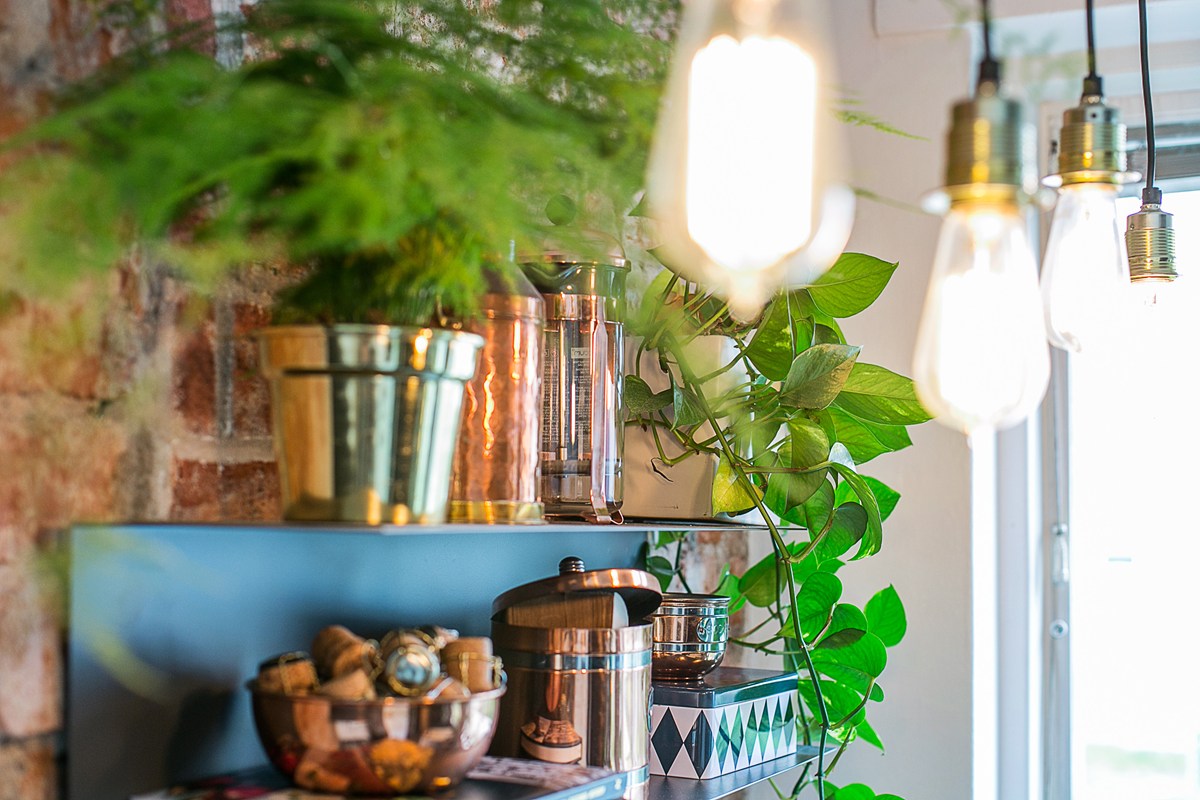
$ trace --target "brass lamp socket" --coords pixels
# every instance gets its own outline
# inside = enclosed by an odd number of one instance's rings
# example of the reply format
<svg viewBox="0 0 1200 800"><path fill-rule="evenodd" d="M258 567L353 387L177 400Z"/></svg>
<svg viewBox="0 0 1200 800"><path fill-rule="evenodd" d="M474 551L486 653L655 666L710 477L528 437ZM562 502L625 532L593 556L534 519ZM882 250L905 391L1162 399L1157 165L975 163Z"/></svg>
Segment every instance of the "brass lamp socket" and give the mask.
<svg viewBox="0 0 1200 800"><path fill-rule="evenodd" d="M1128 217L1125 236L1131 281L1135 282L1155 280L1160 281L1173 281L1178 275L1175 266L1175 232L1172 225L1172 214L1163 211L1158 203L1143 202L1140 210Z"/></svg>
<svg viewBox="0 0 1200 800"><path fill-rule="evenodd" d="M1053 187L1091 183L1097 183L1117 185L1137 180L1138 174L1127 172L1126 139L1126 127L1121 121L1119 110L1106 104L1101 94L1088 94L1086 90L1078 105L1064 112L1058 156L1058 174L1046 177L1045 184Z"/></svg>
<svg viewBox="0 0 1200 800"><path fill-rule="evenodd" d="M952 111L952 121L948 139L945 191L952 203L961 201L1022 200L1032 195L1037 187L1034 159L1034 131L1026 122L1020 102L1000 96L998 82L985 80L980 83L975 97L955 104Z"/></svg>

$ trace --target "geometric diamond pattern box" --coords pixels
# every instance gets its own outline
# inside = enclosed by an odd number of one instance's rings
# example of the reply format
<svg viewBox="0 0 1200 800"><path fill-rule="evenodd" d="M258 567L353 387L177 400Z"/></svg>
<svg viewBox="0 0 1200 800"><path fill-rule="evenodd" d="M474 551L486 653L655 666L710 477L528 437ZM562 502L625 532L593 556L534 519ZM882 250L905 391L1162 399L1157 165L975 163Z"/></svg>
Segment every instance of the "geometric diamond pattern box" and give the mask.
<svg viewBox="0 0 1200 800"><path fill-rule="evenodd" d="M689 683L653 682L652 693L650 774L696 779L709 779L794 753L797 745L796 727L797 673L719 667L699 681Z"/></svg>

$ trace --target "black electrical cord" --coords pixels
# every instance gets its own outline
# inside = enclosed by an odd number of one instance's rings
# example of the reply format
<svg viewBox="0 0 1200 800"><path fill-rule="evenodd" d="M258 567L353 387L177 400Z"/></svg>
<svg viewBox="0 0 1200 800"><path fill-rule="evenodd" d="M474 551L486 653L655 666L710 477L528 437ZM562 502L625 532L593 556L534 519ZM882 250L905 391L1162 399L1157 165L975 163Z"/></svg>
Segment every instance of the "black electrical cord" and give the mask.
<svg viewBox="0 0 1200 800"><path fill-rule="evenodd" d="M1146 120L1147 153L1146 186L1142 193L1142 204L1161 204L1162 195L1161 190L1154 186L1156 162L1156 154L1154 124L1150 80L1147 10L1147 0L1139 0L1139 21L1142 88Z"/></svg>
<svg viewBox="0 0 1200 800"><path fill-rule="evenodd" d="M1087 51L1087 66L1088 70L1087 79L1094 79L1098 78L1096 66L1095 26L1094 15L1094 0L1086 0Z"/></svg>
<svg viewBox="0 0 1200 800"><path fill-rule="evenodd" d="M991 16L989 0L980 0L981 6L981 17L984 54L979 65L978 84L991 83L995 84L1000 82L1000 63L993 58L992 45Z"/></svg>

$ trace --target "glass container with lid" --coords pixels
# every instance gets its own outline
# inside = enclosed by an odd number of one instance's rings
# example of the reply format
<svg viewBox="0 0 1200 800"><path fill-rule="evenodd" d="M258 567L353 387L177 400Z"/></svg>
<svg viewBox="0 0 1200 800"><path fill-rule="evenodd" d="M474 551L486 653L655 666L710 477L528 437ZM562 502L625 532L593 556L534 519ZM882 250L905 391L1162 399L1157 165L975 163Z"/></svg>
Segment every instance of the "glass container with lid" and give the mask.
<svg viewBox="0 0 1200 800"><path fill-rule="evenodd" d="M544 337L543 406L541 422L541 494L548 516L581 518L602 522L622 522L624 425L622 393L626 278L629 270L626 260L614 256L599 262L549 251L539 263L527 263L526 270L545 300L546 324Z"/></svg>

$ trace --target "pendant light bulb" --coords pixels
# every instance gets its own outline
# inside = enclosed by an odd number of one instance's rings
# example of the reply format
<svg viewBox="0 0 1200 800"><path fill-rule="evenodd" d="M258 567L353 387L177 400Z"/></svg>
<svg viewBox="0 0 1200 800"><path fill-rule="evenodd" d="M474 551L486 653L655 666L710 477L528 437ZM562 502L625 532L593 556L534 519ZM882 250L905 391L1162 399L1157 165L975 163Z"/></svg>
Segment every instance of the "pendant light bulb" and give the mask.
<svg viewBox="0 0 1200 800"><path fill-rule="evenodd" d="M968 433L986 429L1004 429L1022 421L1038 406L1048 383L1049 365L1033 251L1027 235L1025 218L1016 202L982 203L958 203L949 211L942 228L918 339L914 370L918 396L942 423Z"/></svg>
<svg viewBox="0 0 1200 800"><path fill-rule="evenodd" d="M1046 184L1060 187L1042 266L1041 283L1047 337L1052 345L1068 351L1080 352L1108 335L1121 315L1129 277L1117 209L1118 185L1139 177L1126 171L1125 128L1116 109L1104 103L1100 77L1090 74L1084 81L1084 90L1079 105L1066 111L1061 131L1057 174L1046 179Z"/></svg>
<svg viewBox="0 0 1200 800"><path fill-rule="evenodd" d="M845 246L853 220L854 198L843 177L841 148L828 87L837 85L826 46L831 39L824 24L824 4L815 0L694 0L686 5L673 66L653 145L647 179L647 196L666 262L684 277L700 282L727 299L734 314L751 318L780 286L809 284L832 264Z"/></svg>
<svg viewBox="0 0 1200 800"><path fill-rule="evenodd" d="M1175 234L1172 215L1162 210L1163 192L1154 185L1156 165L1155 129L1150 78L1147 0L1139 0L1139 31L1142 90L1146 119L1146 184L1141 193L1141 208L1127 218L1125 235L1130 279L1134 292L1144 306L1152 308L1159 305L1168 287L1178 276L1175 267Z"/></svg>
<svg viewBox="0 0 1200 800"><path fill-rule="evenodd" d="M1142 305L1150 307L1158 306L1164 296L1169 293L1169 286L1178 276L1175 266L1175 232L1173 226L1173 216L1161 209L1161 192L1157 188L1143 191L1141 209L1128 217L1125 238L1128 253L1129 273L1134 295Z"/></svg>
<svg viewBox="0 0 1200 800"><path fill-rule="evenodd" d="M1006 428L1023 421L1041 403L1049 378L1049 361L1035 259L1022 209L1037 184L1032 170L1033 130L1024 121L1020 104L999 95L999 65L987 56L980 67L981 78L975 97L954 105L949 139L946 188L942 195L950 204L941 230L917 341L913 372L919 397L941 423L969 434Z"/></svg>

